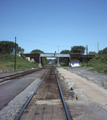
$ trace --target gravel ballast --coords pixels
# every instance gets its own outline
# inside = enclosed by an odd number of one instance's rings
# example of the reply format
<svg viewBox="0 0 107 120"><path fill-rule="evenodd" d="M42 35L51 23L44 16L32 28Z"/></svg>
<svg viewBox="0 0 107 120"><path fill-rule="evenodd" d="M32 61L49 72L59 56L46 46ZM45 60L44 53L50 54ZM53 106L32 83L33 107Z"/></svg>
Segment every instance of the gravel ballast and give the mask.
<svg viewBox="0 0 107 120"><path fill-rule="evenodd" d="M90 81L97 83L106 89L107 89L107 75L106 74L98 73L94 71L93 72L91 71L87 71L91 69L90 68L76 67L74 68L66 67L66 69L73 73L74 73L81 76L82 77L83 77Z"/></svg>
<svg viewBox="0 0 107 120"><path fill-rule="evenodd" d="M35 90L40 81L40 79L36 79L26 88L18 95L12 100L9 102L7 106L3 108L0 112L0 120L14 120L15 118L18 114L24 105L25 103L31 95Z"/></svg>

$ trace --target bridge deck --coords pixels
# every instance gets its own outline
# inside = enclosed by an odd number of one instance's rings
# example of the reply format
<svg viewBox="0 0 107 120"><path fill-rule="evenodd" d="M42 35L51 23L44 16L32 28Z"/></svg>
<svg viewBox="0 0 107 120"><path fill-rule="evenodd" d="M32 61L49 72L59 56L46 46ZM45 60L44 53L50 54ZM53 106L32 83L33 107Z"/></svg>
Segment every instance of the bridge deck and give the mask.
<svg viewBox="0 0 107 120"><path fill-rule="evenodd" d="M96 56L94 55L87 55L73 54L67 54L53 53L39 53L41 54L37 53L35 54L23 54L27 57L65 57L78 58L89 58L87 59L91 58L90 59Z"/></svg>

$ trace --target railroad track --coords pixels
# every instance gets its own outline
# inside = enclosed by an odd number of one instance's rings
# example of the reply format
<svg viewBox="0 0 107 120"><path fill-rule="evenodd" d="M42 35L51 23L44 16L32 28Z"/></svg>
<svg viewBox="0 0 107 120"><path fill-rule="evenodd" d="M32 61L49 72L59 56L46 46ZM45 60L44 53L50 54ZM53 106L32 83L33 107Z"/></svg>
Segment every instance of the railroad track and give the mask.
<svg viewBox="0 0 107 120"><path fill-rule="evenodd" d="M57 75L57 74L54 67L51 67L46 73L41 81L34 92L28 100L18 115L15 120L25 120L23 119L30 120L28 119L33 120L71 120L71 118L68 111L63 95L60 85Z"/></svg>
<svg viewBox="0 0 107 120"><path fill-rule="evenodd" d="M46 67L42 68L30 70L28 70L26 71L13 74L1 77L0 78L0 83L5 81L9 80L20 77L25 75L30 74L34 72L38 71L45 68Z"/></svg>

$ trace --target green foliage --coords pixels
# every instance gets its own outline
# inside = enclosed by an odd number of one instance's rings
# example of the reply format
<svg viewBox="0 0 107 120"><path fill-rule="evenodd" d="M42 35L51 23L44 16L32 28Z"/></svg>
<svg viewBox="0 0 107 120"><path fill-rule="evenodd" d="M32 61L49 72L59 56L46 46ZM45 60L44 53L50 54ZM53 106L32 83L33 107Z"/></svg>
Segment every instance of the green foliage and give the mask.
<svg viewBox="0 0 107 120"><path fill-rule="evenodd" d="M14 60L15 56L12 54L8 55L10 54L6 54L4 55L0 55L0 70L13 70L14 68L14 62L15 58ZM20 57L16 56L16 69L29 69L37 67L38 64L34 64L25 59L24 59Z"/></svg>
<svg viewBox="0 0 107 120"><path fill-rule="evenodd" d="M36 50L32 50L30 53L30 54L43 53L44 53L44 52L38 49L34 49ZM49 60L48 62L47 58L42 58L43 65L44 65L48 64ZM39 62L36 57L35 60L37 62Z"/></svg>
<svg viewBox="0 0 107 120"><path fill-rule="evenodd" d="M55 58L54 60L55 64L57 64L58 58Z"/></svg>
<svg viewBox="0 0 107 120"><path fill-rule="evenodd" d="M98 54L100 55L103 54L103 50L99 50Z"/></svg>
<svg viewBox="0 0 107 120"><path fill-rule="evenodd" d="M105 48L104 48L102 52L103 54L107 54L107 47Z"/></svg>
<svg viewBox="0 0 107 120"><path fill-rule="evenodd" d="M25 59L26 59L26 56L23 54L20 56Z"/></svg>
<svg viewBox="0 0 107 120"><path fill-rule="evenodd" d="M72 52L69 50L63 50L59 53L66 54L70 54ZM60 62L62 62L67 59L65 58L59 58ZM56 61L57 63L57 58Z"/></svg>
<svg viewBox="0 0 107 120"><path fill-rule="evenodd" d="M90 50L89 55L95 55L98 54L94 51L91 51Z"/></svg>
<svg viewBox="0 0 107 120"><path fill-rule="evenodd" d="M43 65L47 65L49 62L49 60L48 59L44 57L43 59L42 57Z"/></svg>
<svg viewBox="0 0 107 120"><path fill-rule="evenodd" d="M67 66L67 64L65 63L60 63L61 66Z"/></svg>
<svg viewBox="0 0 107 120"><path fill-rule="evenodd" d="M68 54L72 53L71 52L70 50L63 50L59 53Z"/></svg>
<svg viewBox="0 0 107 120"><path fill-rule="evenodd" d="M107 54L107 47L102 50L99 50L98 54L101 54L99 55L103 54Z"/></svg>
<svg viewBox="0 0 107 120"><path fill-rule="evenodd" d="M0 54L11 54L15 52L15 43L11 41L0 41ZM23 53L24 51L24 49L18 46L17 42L16 45L16 53Z"/></svg>
<svg viewBox="0 0 107 120"><path fill-rule="evenodd" d="M17 47L16 49L16 53L24 54L22 53L24 53L24 49L20 47Z"/></svg>
<svg viewBox="0 0 107 120"><path fill-rule="evenodd" d="M107 74L107 55L105 54L101 54L103 55L98 55L89 61L88 64L89 67L94 67L90 70L93 71L97 71L98 72ZM81 66L87 66L87 63L83 62L82 64L81 62Z"/></svg>
<svg viewBox="0 0 107 120"><path fill-rule="evenodd" d="M40 53L44 53L44 52L38 49L34 49L36 50L33 50L29 53L32 54Z"/></svg>
<svg viewBox="0 0 107 120"><path fill-rule="evenodd" d="M66 66L65 68L64 66L63 68L67 70Z"/></svg>
<svg viewBox="0 0 107 120"><path fill-rule="evenodd" d="M81 54L85 53L85 47L83 46L75 46L71 47L71 53L76 54Z"/></svg>

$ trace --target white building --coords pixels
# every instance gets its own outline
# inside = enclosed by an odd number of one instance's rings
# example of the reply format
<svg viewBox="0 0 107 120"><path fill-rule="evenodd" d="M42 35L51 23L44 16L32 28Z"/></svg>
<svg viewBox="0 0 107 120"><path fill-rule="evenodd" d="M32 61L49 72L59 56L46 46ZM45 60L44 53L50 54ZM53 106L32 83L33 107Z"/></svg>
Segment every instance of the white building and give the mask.
<svg viewBox="0 0 107 120"><path fill-rule="evenodd" d="M79 64L79 60L71 60L71 66L74 67L78 67L82 65Z"/></svg>

